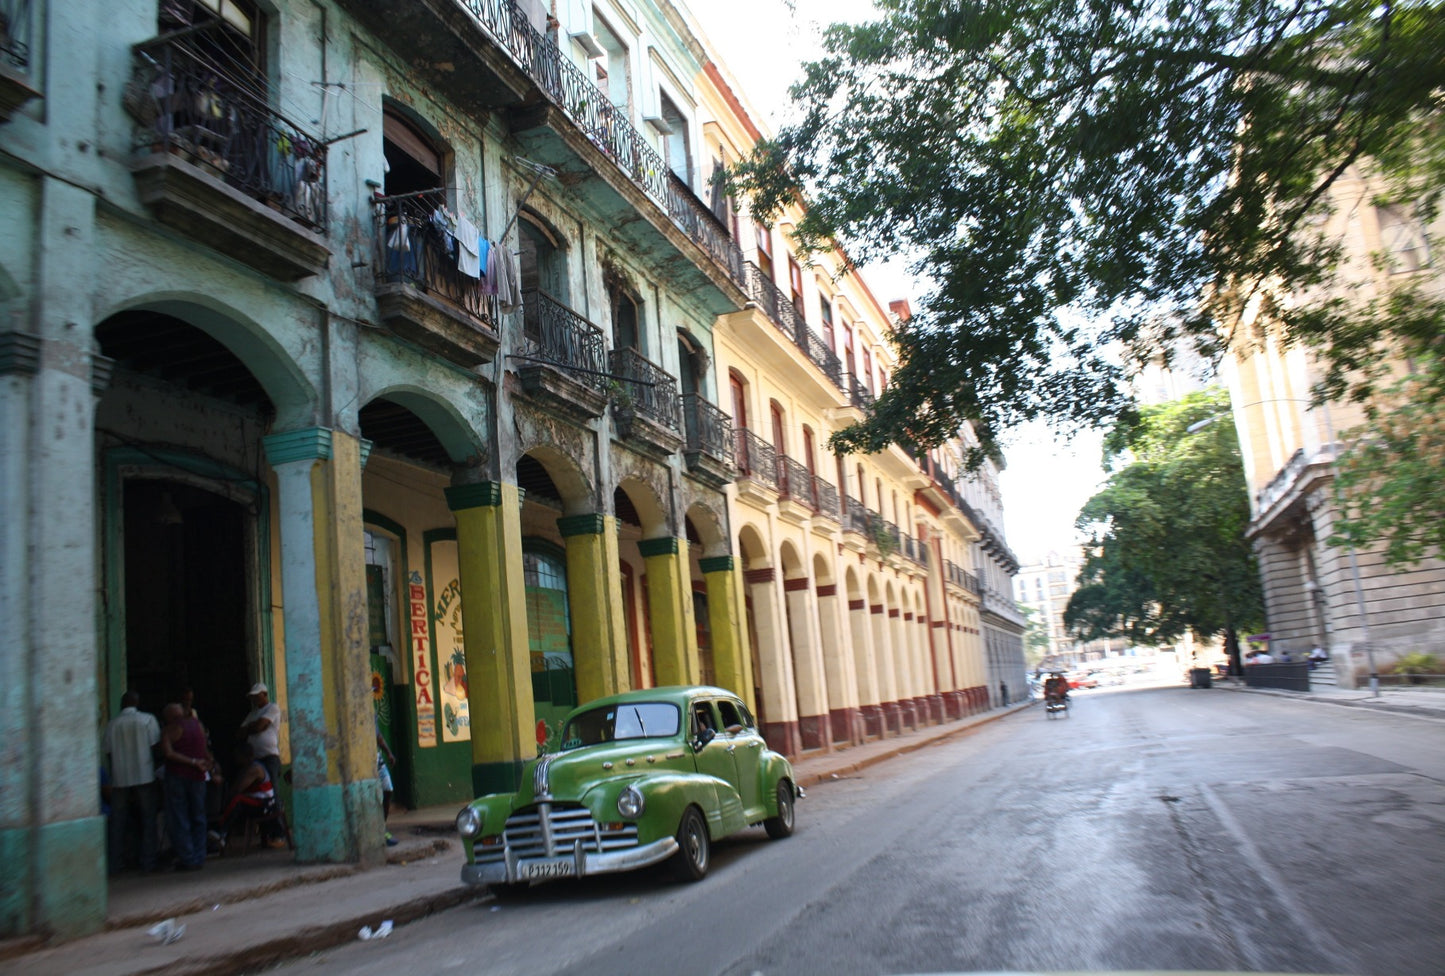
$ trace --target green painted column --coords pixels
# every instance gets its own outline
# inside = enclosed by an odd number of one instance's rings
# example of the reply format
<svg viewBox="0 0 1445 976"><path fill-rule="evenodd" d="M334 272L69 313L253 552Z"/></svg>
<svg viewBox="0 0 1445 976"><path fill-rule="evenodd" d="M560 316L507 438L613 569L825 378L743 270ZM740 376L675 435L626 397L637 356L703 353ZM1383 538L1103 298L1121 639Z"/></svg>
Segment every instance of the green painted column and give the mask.
<svg viewBox="0 0 1445 976"><path fill-rule="evenodd" d="M274 434L263 439L266 455L277 477L280 523L285 682L275 694L285 716L292 774L291 814L298 861L380 863L384 855L384 831L371 712L369 659L364 642L366 631L360 440L326 428L310 427Z"/></svg>
<svg viewBox="0 0 1445 976"><path fill-rule="evenodd" d="M536 755L537 750L521 544L521 492L516 485L488 482L448 487L445 494L456 521L466 663L469 679L468 702L471 717L472 773L474 793L512 792L519 785L522 763Z"/></svg>
<svg viewBox="0 0 1445 976"><path fill-rule="evenodd" d="M718 684L740 695L753 709L750 654L739 610L739 595L738 574L731 555L700 559L700 566L704 576L708 601L709 621L712 636L714 668Z"/></svg>
<svg viewBox="0 0 1445 976"><path fill-rule="evenodd" d="M626 690L630 685L618 552L617 519L600 514L585 514L557 519L557 525L566 545L568 599L572 626L572 643L579 702L584 702Z"/></svg>
<svg viewBox="0 0 1445 976"><path fill-rule="evenodd" d="M692 684L696 682L699 671L686 548L686 542L674 537L641 540L638 545L646 564L650 624L652 629L655 676L658 685Z"/></svg>

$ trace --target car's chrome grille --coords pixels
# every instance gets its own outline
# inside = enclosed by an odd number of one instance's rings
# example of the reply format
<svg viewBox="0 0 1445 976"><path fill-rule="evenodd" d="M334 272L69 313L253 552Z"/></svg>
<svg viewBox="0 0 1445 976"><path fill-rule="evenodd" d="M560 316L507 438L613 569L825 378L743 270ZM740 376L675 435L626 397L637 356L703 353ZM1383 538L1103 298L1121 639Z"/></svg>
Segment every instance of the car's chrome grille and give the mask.
<svg viewBox="0 0 1445 976"><path fill-rule="evenodd" d="M579 805L543 803L514 813L507 819L503 834L505 848L476 846L475 853L477 863L498 862L504 860L504 849L510 849L517 858L535 858L570 855L576 843L581 840L583 850L589 853L608 852L637 846L637 826L629 823L613 829L605 829L593 819L589 810Z"/></svg>

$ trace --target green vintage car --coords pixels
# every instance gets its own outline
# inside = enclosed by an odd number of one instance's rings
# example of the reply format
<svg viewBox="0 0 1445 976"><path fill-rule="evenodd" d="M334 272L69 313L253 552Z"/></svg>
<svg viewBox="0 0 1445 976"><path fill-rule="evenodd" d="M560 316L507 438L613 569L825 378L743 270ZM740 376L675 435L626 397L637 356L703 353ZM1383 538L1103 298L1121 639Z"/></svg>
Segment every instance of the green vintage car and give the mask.
<svg viewBox="0 0 1445 976"><path fill-rule="evenodd" d="M680 878L700 881L709 869L711 841L760 823L772 838L785 838L793 832L795 799L801 798L789 760L768 748L745 704L735 694L717 687L676 686L635 691L597 700L572 711L563 726L560 752L540 756L524 767L522 787L515 793L480 796L460 812L455 821L467 855L461 880L512 895L536 881L631 870L672 858Z"/></svg>

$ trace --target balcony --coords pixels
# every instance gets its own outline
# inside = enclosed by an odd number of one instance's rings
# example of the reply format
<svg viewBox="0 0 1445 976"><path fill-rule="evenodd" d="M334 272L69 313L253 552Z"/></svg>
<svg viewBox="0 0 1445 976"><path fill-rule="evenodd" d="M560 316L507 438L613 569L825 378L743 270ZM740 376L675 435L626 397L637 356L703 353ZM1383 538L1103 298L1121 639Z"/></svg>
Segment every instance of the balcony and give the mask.
<svg viewBox="0 0 1445 976"><path fill-rule="evenodd" d="M832 483L813 475L813 486L815 511L834 523L841 523L841 514L838 491Z"/></svg>
<svg viewBox="0 0 1445 976"><path fill-rule="evenodd" d="M31 85L31 62L30 55L33 13L31 0L0 0L0 123L8 122L19 109L31 99L40 97L40 93Z"/></svg>
<svg viewBox="0 0 1445 976"><path fill-rule="evenodd" d="M517 357L519 380L528 396L552 411L582 424L601 417L607 407L608 367L603 330L539 289L523 293L523 334Z"/></svg>
<svg viewBox="0 0 1445 976"><path fill-rule="evenodd" d="M845 531L868 537L870 528L869 513L860 500L850 496L846 496L842 514L842 523Z"/></svg>
<svg viewBox="0 0 1445 976"><path fill-rule="evenodd" d="M811 330L790 299L755 265L749 262L747 266L749 295L779 331L804 353L805 357L823 373L837 389L842 390L844 385L841 363L836 354L819 335Z"/></svg>
<svg viewBox="0 0 1445 976"><path fill-rule="evenodd" d="M813 476L803 464L785 455L780 455L778 460L779 476L779 516L794 524L801 524L811 518L817 508L813 487Z"/></svg>
<svg viewBox="0 0 1445 976"><path fill-rule="evenodd" d="M499 343L496 324L495 297L483 295L480 280L462 274L446 234L432 223L432 214L444 203L438 190L433 192L374 198L374 291L381 320L398 336L467 368L494 361Z"/></svg>
<svg viewBox="0 0 1445 976"><path fill-rule="evenodd" d="M674 454L682 444L679 421L679 404L674 377L632 349L611 350L609 361L614 380L621 386L614 403L614 417L619 435L644 449L662 457Z"/></svg>
<svg viewBox="0 0 1445 976"><path fill-rule="evenodd" d="M324 271L331 254L325 238L327 218L327 147L268 106L262 78L237 76L233 64L223 67L194 45L195 28L159 37L133 47L132 75L121 99L136 124L132 142L137 156L130 165L139 197L159 221L267 275L283 281L295 281Z"/></svg>
<svg viewBox="0 0 1445 976"><path fill-rule="evenodd" d="M684 456L688 467L694 476L714 487L720 488L733 481L734 469L730 448L733 438L731 421L727 414L697 394L685 394L679 397L684 429Z"/></svg>
<svg viewBox="0 0 1445 976"><path fill-rule="evenodd" d="M737 484L740 495L752 497L764 503L771 501L779 489L777 454L773 446L745 428L739 428L734 430L735 448L735 459L740 479Z"/></svg>
<svg viewBox="0 0 1445 976"><path fill-rule="evenodd" d="M926 567L928 563L928 551L923 541L903 532L901 536L901 549L904 556L907 560L919 566Z"/></svg>

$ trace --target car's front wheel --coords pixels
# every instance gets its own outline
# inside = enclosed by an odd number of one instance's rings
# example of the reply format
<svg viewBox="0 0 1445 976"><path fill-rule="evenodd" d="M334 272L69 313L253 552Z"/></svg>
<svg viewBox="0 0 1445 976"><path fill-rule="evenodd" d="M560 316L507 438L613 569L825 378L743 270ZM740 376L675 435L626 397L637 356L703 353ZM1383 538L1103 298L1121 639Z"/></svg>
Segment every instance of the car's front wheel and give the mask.
<svg viewBox="0 0 1445 976"><path fill-rule="evenodd" d="M683 814L676 836L679 849L674 858L675 869L679 878L685 881L698 881L705 877L710 864L710 840L705 821L696 807L689 807Z"/></svg>
<svg viewBox="0 0 1445 976"><path fill-rule="evenodd" d="M779 781L777 788L777 803L778 815L765 819L764 826L770 838L781 839L792 835L794 828L794 794L791 784L786 781Z"/></svg>
<svg viewBox="0 0 1445 976"><path fill-rule="evenodd" d="M524 881L519 882L511 882L493 883L488 886L491 893L496 900L501 901L516 899L521 897L529 891L531 883Z"/></svg>

